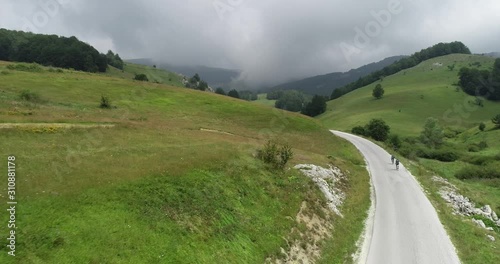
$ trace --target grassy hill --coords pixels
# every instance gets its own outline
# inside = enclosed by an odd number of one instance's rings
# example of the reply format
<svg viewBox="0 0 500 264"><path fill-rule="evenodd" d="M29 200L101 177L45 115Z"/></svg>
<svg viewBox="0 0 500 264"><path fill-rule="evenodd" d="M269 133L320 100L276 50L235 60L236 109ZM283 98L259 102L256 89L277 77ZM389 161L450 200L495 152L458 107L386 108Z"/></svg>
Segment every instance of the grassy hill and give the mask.
<svg viewBox="0 0 500 264"><path fill-rule="evenodd" d="M158 83L175 86L183 87L182 76L176 73L167 71L168 70L154 68L152 67L126 62L123 71L119 69L109 66L108 71L103 75L109 76L123 78L130 80L134 79L135 74L146 74L150 82Z"/></svg>
<svg viewBox="0 0 500 264"><path fill-rule="evenodd" d="M213 67L201 66L191 66L173 65L166 62L158 61L151 59L144 58L142 59L131 59L126 62L150 66L155 65L159 68L178 73L188 77L193 77L197 72L205 82L206 81L210 86L215 87L222 87L228 90L235 79L237 79L241 72L239 70L218 68Z"/></svg>
<svg viewBox="0 0 500 264"><path fill-rule="evenodd" d="M382 80L349 93L335 100L329 102L327 112L318 117L328 128L350 131L355 126L363 126L374 118L382 118L391 128L391 132L403 138L420 136L425 120L429 117L435 117L446 130L445 151L453 151L459 155L459 159L453 162L444 162L431 159L419 158L406 159L399 154L395 153L420 181L437 210L453 241L458 250L462 263L496 263L500 261L499 229L487 233L497 238L496 242L492 242L487 239L485 230L479 228L469 220L465 221L463 217L455 216L439 194L440 184L432 180L432 176L437 175L444 177L459 189L460 193L472 199L479 207L487 204L498 213L500 209L500 179L492 178L460 180L454 176L465 167L478 171L487 166L498 169L500 165L500 130L495 128L491 121L492 117L500 113L500 102L483 101L483 107L474 104L476 98L468 95L455 85L458 81L458 72L461 67L474 67L491 70L495 59L486 56L454 54L425 61L414 67L386 77ZM385 90L383 98L379 100L373 99L372 90L379 82ZM470 146L481 142L486 143L487 148L477 151L470 151ZM409 148L415 150L422 146L417 142L409 143ZM479 131L478 126L483 121L486 125L485 131ZM484 161L485 164L477 165L478 161Z"/></svg>
<svg viewBox="0 0 500 264"><path fill-rule="evenodd" d="M164 80L172 77L171 85L179 82L172 74L128 63L124 72L113 70L104 75L32 66L11 67L12 63L0 62L0 157L5 160L13 154L16 158L17 199L18 204L16 258L9 257L5 246L0 249L0 263L236 263L262 263L267 258L278 258L282 256L280 248L288 249L291 230L304 230L304 224L294 221L304 201L309 205L309 213L326 217L321 205L325 202L320 192L310 180L287 168L284 172L274 171L254 157L256 152L269 138L290 143L295 155L290 164L311 163L325 166L331 162L349 173L349 181L343 188L348 196L343 208L357 208L343 210L344 218L334 217L332 236L324 245L325 253L333 257L332 262L344 262L355 249L355 243L361 231L369 203L368 178L362 159L352 145L331 135L323 125L314 119L219 95L161 84L132 81L131 74L140 70ZM109 97L112 109L98 108L101 96ZM2 187L0 203L6 204L6 187ZM5 238L8 230L6 224L0 227L0 232ZM1 214L0 222L7 223L8 214ZM6 172L5 161L0 170Z"/></svg>
<svg viewBox="0 0 500 264"><path fill-rule="evenodd" d="M318 118L329 127L349 131L355 126L365 124L372 118L383 118L396 133L405 136L414 136L419 134L426 118L433 117L441 119L446 126L464 129L472 127L481 122L487 122L500 111L500 103L496 102L484 101L484 107L477 107L471 103L475 98L464 93L455 85L458 81L458 72L461 67L478 67L482 69L491 69L494 62L492 58L474 55L453 54L447 56L435 58L424 62L415 67L384 78L380 83L386 91L382 100L373 99L372 91L376 84L372 84L349 93L335 100L329 102L327 112ZM454 70L450 71L447 66L455 65Z"/></svg>

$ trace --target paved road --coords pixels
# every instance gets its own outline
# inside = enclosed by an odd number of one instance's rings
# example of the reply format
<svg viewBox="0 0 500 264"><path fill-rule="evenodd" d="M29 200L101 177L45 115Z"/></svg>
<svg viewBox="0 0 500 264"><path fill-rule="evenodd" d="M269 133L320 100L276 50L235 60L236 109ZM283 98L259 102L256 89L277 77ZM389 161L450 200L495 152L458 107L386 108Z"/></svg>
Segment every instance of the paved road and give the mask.
<svg viewBox="0 0 500 264"><path fill-rule="evenodd" d="M368 231L365 238L365 249L360 259L362 263L377 264L408 264L412 263L419 264L460 263L454 247L439 220L435 210L412 175L401 165L398 171L391 163L390 154L377 145L367 140L347 133L331 131L336 135L346 139L353 143L361 152L367 161L375 192L375 211L371 225L374 229Z"/></svg>

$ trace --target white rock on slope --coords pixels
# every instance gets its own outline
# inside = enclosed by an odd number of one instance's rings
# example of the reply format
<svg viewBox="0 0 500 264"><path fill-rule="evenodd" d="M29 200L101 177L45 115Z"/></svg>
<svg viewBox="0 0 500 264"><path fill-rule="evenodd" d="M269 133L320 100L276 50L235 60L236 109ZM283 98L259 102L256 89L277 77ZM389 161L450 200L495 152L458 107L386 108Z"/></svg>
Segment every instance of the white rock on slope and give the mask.
<svg viewBox="0 0 500 264"><path fill-rule="evenodd" d="M339 209L345 199L345 194L336 186L340 180L345 179L345 175L341 171L340 169L335 167L325 168L311 164L300 164L293 167L299 170L305 175L312 179L318 186L326 198L327 202L329 208L338 215L342 217L342 215Z"/></svg>

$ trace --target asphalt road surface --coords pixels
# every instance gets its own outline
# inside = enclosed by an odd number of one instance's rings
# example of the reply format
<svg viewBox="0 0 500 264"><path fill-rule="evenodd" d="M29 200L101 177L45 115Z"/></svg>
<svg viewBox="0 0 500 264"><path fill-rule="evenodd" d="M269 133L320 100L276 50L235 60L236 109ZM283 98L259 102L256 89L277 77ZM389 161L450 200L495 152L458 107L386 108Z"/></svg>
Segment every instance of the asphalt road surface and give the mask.
<svg viewBox="0 0 500 264"><path fill-rule="evenodd" d="M419 184L403 165L397 171L395 165L391 164L390 154L376 144L357 136L337 131L331 131L336 135L346 139L355 145L365 157L372 179L375 196L375 209L372 218L368 220L368 227L365 235L364 248L359 259L361 263L378 264L408 264L412 263L419 264L460 263L454 247L439 220L437 213L423 192Z"/></svg>

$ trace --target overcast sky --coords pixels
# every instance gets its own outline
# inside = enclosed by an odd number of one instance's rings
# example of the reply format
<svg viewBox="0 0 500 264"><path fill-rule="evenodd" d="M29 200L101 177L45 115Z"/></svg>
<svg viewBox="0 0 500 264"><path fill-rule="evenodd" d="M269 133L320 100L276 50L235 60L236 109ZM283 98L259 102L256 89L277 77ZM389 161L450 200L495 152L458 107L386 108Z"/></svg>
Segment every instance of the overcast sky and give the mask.
<svg viewBox="0 0 500 264"><path fill-rule="evenodd" d="M0 27L69 36L73 35L94 46L103 53L112 48L124 58L156 58L173 64L192 65L203 65L239 69L243 71L241 78L254 84L268 84L325 73L347 70L394 55L410 54L439 42L462 41L475 53L500 51L500 1L494 0L298 0L117 0L0 0Z"/></svg>

